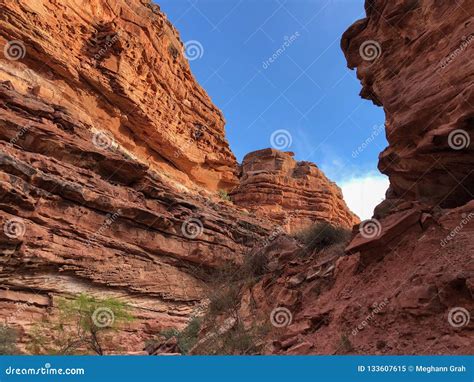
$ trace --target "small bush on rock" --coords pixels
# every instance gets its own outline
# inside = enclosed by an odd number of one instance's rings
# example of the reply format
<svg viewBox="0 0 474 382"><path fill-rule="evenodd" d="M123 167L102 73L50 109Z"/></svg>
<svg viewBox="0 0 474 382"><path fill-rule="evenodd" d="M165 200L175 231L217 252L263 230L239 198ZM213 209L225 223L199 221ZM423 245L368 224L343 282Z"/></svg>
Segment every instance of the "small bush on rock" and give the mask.
<svg viewBox="0 0 474 382"><path fill-rule="evenodd" d="M17 334L16 330L12 328L5 324L0 324L0 355L7 355L18 354L18 350L16 344L17 338Z"/></svg>
<svg viewBox="0 0 474 382"><path fill-rule="evenodd" d="M221 189L221 190L218 191L218 194L219 196L222 200L231 201L231 199L227 192L227 191Z"/></svg>
<svg viewBox="0 0 474 382"><path fill-rule="evenodd" d="M295 233L295 238L304 244L307 250L311 251L318 250L337 244L343 243L349 240L350 236L350 231L341 227L336 227L326 222L319 222L308 228L296 234Z"/></svg>
<svg viewBox="0 0 474 382"><path fill-rule="evenodd" d="M181 354L188 354L189 352L194 346L196 344L201 327L201 319L196 317L192 317L188 324L181 332L176 329L170 329L164 330L159 334L167 340L173 337L175 337L177 341L179 350L180 350Z"/></svg>

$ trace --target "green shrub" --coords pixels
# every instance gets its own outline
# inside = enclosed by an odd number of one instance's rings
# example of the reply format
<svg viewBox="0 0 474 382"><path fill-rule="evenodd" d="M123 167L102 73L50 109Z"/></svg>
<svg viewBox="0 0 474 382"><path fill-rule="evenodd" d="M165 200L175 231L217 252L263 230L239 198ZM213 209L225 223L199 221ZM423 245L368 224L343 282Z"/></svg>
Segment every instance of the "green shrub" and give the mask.
<svg viewBox="0 0 474 382"><path fill-rule="evenodd" d="M347 242L350 237L350 231L341 227L336 227L326 222L319 222L304 230L296 234L295 233L295 238L304 244L307 250L311 251L318 250L337 244Z"/></svg>
<svg viewBox="0 0 474 382"><path fill-rule="evenodd" d="M174 329L166 329L160 332L161 337L162 336L167 340L171 338L176 337L179 335L179 331L178 330L173 328Z"/></svg>
<svg viewBox="0 0 474 382"><path fill-rule="evenodd" d="M201 319L196 317L192 317L188 324L181 332L176 329L166 329L159 334L167 340L173 337L175 337L177 341L178 347L182 355L183 354L188 354L197 342L199 333L201 328Z"/></svg>
<svg viewBox="0 0 474 382"><path fill-rule="evenodd" d="M16 345L17 339L17 331L10 327L5 324L0 324L0 355L7 355L18 354L18 350Z"/></svg>
<svg viewBox="0 0 474 382"><path fill-rule="evenodd" d="M221 189L221 190L218 191L218 195L222 200L231 201L231 200L230 196L229 196L227 191Z"/></svg>
<svg viewBox="0 0 474 382"><path fill-rule="evenodd" d="M351 343L349 338L345 335L344 334L340 336L339 347L342 351L346 353L353 352L354 350L352 343Z"/></svg>
<svg viewBox="0 0 474 382"><path fill-rule="evenodd" d="M190 321L185 329L179 333L178 338L178 345L182 354L188 354L188 353L196 343L198 338L199 333L201 328L201 321L199 318L193 317Z"/></svg>
<svg viewBox="0 0 474 382"><path fill-rule="evenodd" d="M217 288L210 294L209 299L210 300L208 310L208 314L213 317L225 312L227 312L236 308L240 300L240 288L235 284L230 284L230 285Z"/></svg>
<svg viewBox="0 0 474 382"><path fill-rule="evenodd" d="M260 354L263 343L263 340L270 330L268 326L254 324L248 330L240 321L234 326L222 334L212 336L211 338L201 344L195 351L196 354L227 355L245 355Z"/></svg>
<svg viewBox="0 0 474 382"><path fill-rule="evenodd" d="M31 353L62 354L74 354L78 352L90 351L100 355L104 354L104 333L116 330L124 322L132 321L133 317L129 312L129 307L123 302L114 298L101 299L85 294L81 294L71 299L61 299L58 303L58 315L44 320L35 326L30 333L31 340L30 349ZM47 336L43 333L51 333Z"/></svg>

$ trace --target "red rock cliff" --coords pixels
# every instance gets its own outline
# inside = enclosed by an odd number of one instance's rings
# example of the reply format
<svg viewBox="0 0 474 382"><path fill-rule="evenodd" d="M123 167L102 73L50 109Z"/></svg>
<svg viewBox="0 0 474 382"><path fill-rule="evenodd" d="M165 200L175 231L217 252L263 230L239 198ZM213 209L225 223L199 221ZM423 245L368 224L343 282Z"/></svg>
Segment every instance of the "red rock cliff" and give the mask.
<svg viewBox="0 0 474 382"><path fill-rule="evenodd" d="M269 233L270 225L249 217L198 186L211 190L236 185L237 164L224 137L224 118L192 76L177 33L157 7L137 1L52 1L0 1L0 185L0 316L19 329L22 344L27 344L34 325L55 311L58 299L83 293L120 298L132 307L136 321L116 336L126 352L142 351L145 342L164 329L183 327L204 300L206 285L193 271L197 267L207 269L242 262L242 255Z"/></svg>
<svg viewBox="0 0 474 382"><path fill-rule="evenodd" d="M362 84L361 96L384 108L386 115L386 134L389 145L380 155L379 169L390 177L390 188L382 209L392 209L404 201L418 201L449 208L460 206L472 199L474 192L474 174L472 170L474 145L474 89L472 82L474 71L472 60L474 45L474 0L448 1L437 1L433 0L413 1L404 0L394 1L375 0L366 2L367 17L354 23L343 35L341 44L350 68L357 68L357 75Z"/></svg>
<svg viewBox="0 0 474 382"><path fill-rule="evenodd" d="M245 255L265 240L279 223L272 212L284 212L298 205L297 224L320 218L350 226L353 216L344 205L339 191L313 164L296 162L287 154L269 151L274 160L283 162L286 173L279 170L269 177L250 177L248 157L244 163L244 182L236 194L243 205L250 203L245 194L264 184L285 196L266 200L270 219L263 214L254 219L240 207L219 199L213 192L218 189L231 189L238 184L238 166L225 138L223 116L193 78L177 32L156 6L140 0L0 1L0 121L0 318L19 329L21 350L25 350L36 323L56 314L59 299L84 293L96 296L120 298L131 307L136 320L115 335L121 349L110 347L107 351L140 352L147 341L164 329L184 327L191 317L203 311L209 291L203 274L242 263Z"/></svg>
<svg viewBox="0 0 474 382"><path fill-rule="evenodd" d="M227 188L236 184L237 163L224 136L224 119L221 112L213 105L205 91L194 80L177 31L160 11L158 6L139 0L108 2L104 0L58 1L3 1L0 22L0 43L3 48L10 41L5 51L8 59L3 59L0 80L10 80L18 91L31 94L43 100L68 110L74 119L92 132L109 134L110 138L100 135L97 140L105 145L112 139L125 150L130 152L141 162L160 172L166 172L169 176L189 185L189 180L213 190Z"/></svg>
<svg viewBox="0 0 474 382"><path fill-rule="evenodd" d="M309 226L317 221L328 221L335 225L351 228L360 221L347 207L343 199L341 189L333 182L329 181L323 173L312 162L298 162L293 159L293 154L272 149L264 149L246 155L242 164L242 173L239 185L232 193L234 203L256 212L260 215L272 219L281 224L290 232L295 232Z"/></svg>
<svg viewBox="0 0 474 382"><path fill-rule="evenodd" d="M358 21L345 32L341 43L350 68L356 68L362 84L361 96L384 108L389 146L380 156L379 168L391 178L386 201L377 207L374 218L355 226L353 238L344 252L344 242L313 249L305 247L283 234L260 251L259 256L266 256L269 266L254 283L244 282L236 309L239 320L223 319L217 331L232 336L243 325L251 333L253 328L271 324L271 330L258 339L264 353L277 354L473 354L472 341L474 302L474 271L472 257L474 252L473 143L474 67L472 60L474 45L474 1L396 0L367 0L365 5L367 17ZM212 338L208 330L196 350L214 340L212 346L223 346L222 336Z"/></svg>

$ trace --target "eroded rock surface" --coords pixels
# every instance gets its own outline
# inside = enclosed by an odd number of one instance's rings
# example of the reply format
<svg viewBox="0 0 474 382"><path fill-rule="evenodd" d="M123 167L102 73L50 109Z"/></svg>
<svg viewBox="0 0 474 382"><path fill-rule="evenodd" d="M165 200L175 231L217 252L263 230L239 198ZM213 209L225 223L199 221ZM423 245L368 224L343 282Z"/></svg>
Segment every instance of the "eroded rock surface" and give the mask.
<svg viewBox="0 0 474 382"><path fill-rule="evenodd" d="M94 134L65 108L45 102L38 97L17 92L11 83L0 83L0 197L0 211L1 285L4 292L0 298L2 316L19 325L25 332L45 314L45 308L53 309L57 297L86 293L101 296L114 296L124 300L136 309L137 324L130 330L134 336L124 337L123 343L129 351L140 350L145 337L164 328L182 326L205 296L202 283L192 272L195 267L214 268L229 263L241 263L243 254L267 234L269 226L243 214L207 194L203 196L173 187L160 174L113 148L98 148L92 143ZM27 125L27 131L19 135Z"/></svg>
<svg viewBox="0 0 474 382"><path fill-rule="evenodd" d="M291 152L283 152L273 149L265 149L246 154L242 164L242 172L239 185L232 193L232 198L235 203L279 223L289 232L295 232L305 228L318 221L327 221L335 225L350 228L360 220L348 208L343 200L342 193L338 186L329 180L316 165L310 162L296 162Z"/></svg>
<svg viewBox="0 0 474 382"><path fill-rule="evenodd" d="M365 3L367 17L354 23L343 35L341 44L350 68L357 68L357 75L362 84L361 96L384 108L386 115L386 134L389 145L380 155L379 170L389 176L390 188L380 210L388 210L405 201L420 201L430 205L450 208L460 206L472 199L474 194L473 152L474 148L474 66L472 59L474 48L474 0L446 1L425 0L421 1L402 0L396 1L374 0Z"/></svg>
<svg viewBox="0 0 474 382"><path fill-rule="evenodd" d="M356 225L347 247L342 243L315 250L308 250L286 236L281 236L260 251L268 260L267 272L250 282L244 281L236 308L247 330L253 327L271 327L263 339L257 338L263 353L276 354L473 354L472 346L474 303L474 221L473 144L474 66L472 62L472 50L474 46L474 4L473 0L455 1L366 0L367 17L355 23L344 34L341 44L351 69L357 67L357 74L362 83L361 96L384 108L386 115L386 129L389 146L380 156L379 168L391 178L387 199L376 208L374 218ZM217 319L222 329L226 318L225 314ZM243 331L235 325L226 331Z"/></svg>
<svg viewBox="0 0 474 382"><path fill-rule="evenodd" d="M196 183L212 190L225 189L237 185L237 162L227 143L224 132L224 118L205 92L194 79L177 32L158 7L139 0L109 2L104 0L56 1L8 1L0 2L2 9L0 17L0 44L3 48L7 42L7 57L1 61L0 80L11 80L17 90L31 93L44 101L67 109L73 119L98 132L110 133L114 140L141 162L189 186Z"/></svg>
<svg viewBox="0 0 474 382"><path fill-rule="evenodd" d="M157 7L138 1L1 1L0 7L0 202L0 316L20 331L20 348L24 350L35 324L55 313L58 299L85 293L100 297L116 297L131 305L136 320L117 334L118 347L107 351L132 353L142 351L146 340L167 328L182 328L205 299L204 284L194 269L209 269L241 262L244 254L270 232L271 224L250 217L215 196L211 191L236 185L237 164L224 137L224 118L192 76L177 33Z"/></svg>
<svg viewBox="0 0 474 382"><path fill-rule="evenodd" d="M147 341L166 329L181 329L205 308L209 288L203 275L221 268L238 265L255 246L261 246L278 225L278 219L269 219L263 214L255 218L242 208L218 197L216 190L232 190L238 183L239 168L225 138L223 116L192 76L178 33L157 6L146 1L128 0L109 2L105 0L52 1L0 1L0 44L3 54L0 58L0 290L0 317L19 330L21 350L26 351L36 324L56 314L59 299L84 293L98 297L116 297L132 307L135 320L116 334L116 339L108 345L106 352L141 354ZM327 182L320 171L308 164L294 169L301 184ZM302 208L332 209L331 216L338 220L337 205L325 206L332 196L328 195L321 203L306 203ZM315 200L329 190L312 197L308 188L306 199ZM338 199L341 193L333 186L334 198ZM167 347L152 352L170 351Z"/></svg>

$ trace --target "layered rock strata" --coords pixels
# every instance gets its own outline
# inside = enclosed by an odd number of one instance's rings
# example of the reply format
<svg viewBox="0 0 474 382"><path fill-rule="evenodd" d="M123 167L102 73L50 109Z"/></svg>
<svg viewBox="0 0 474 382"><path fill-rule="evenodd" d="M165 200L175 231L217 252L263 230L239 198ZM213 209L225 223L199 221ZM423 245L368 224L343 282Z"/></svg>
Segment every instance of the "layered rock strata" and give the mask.
<svg viewBox="0 0 474 382"><path fill-rule="evenodd" d="M366 17L354 23L343 35L341 44L350 68L357 68L357 75L362 85L361 96L384 108L386 116L386 135L389 145L380 155L379 169L390 178L390 188L380 210L388 210L405 201L420 201L434 207L451 208L460 206L473 199L474 191L473 153L474 149L474 67L472 60L474 45L474 0L463 0L454 2L429 0L423 1L393 1L375 0L365 2Z"/></svg>
<svg viewBox="0 0 474 382"><path fill-rule="evenodd" d="M241 262L243 255L271 231L270 224L250 217L215 197L211 191L234 186L237 181L237 164L224 136L223 116L192 76L177 33L157 7L138 1L85 1L0 1L0 8L0 195L0 317L18 329L21 350L25 351L35 325L56 312L58 299L85 293L100 297L116 297L131 306L136 320L116 335L122 349L107 349L116 352L137 352L143 349L145 342L165 328L182 328L206 299L206 286L195 269L211 269Z"/></svg>
<svg viewBox="0 0 474 382"><path fill-rule="evenodd" d="M0 206L1 290L0 295L1 315L20 326L24 333L49 310L54 309L57 297L85 293L101 296L115 296L133 306L138 320L130 336L123 340L129 350L140 349L145 338L162 329L182 326L205 296L203 282L192 273L195 267L213 268L242 261L242 255L269 232L269 226L231 208L225 203L172 187L161 174L120 152L118 148L99 148L93 144L93 133L63 107L45 102L36 96L19 93L11 83L0 83Z"/></svg>
<svg viewBox="0 0 474 382"><path fill-rule="evenodd" d="M310 162L297 162L291 152L283 152L273 149L264 149L247 154L244 158L241 168L241 174L239 186L231 193L234 203L267 218L271 219L282 225L287 232L295 232L305 228L318 221L326 221L338 226L350 228L360 220L348 209L343 199L342 192L336 184L330 181L316 165Z"/></svg>
<svg viewBox="0 0 474 382"><path fill-rule="evenodd" d="M341 44L350 68L355 68L362 85L361 96L384 108L386 115L386 129L389 146L380 156L379 169L391 178L386 200L376 208L373 218L355 226L352 239L346 247L341 243L312 251L307 250L294 240L283 235L260 251L269 261L266 272L252 284L244 284L236 308L247 329L258 326L272 327L263 342L263 353L278 354L473 354L472 343L474 304L474 224L473 143L474 67L472 63L474 2L470 0L452 2L403 0L399 1L367 0L365 4L367 17L358 21L345 32ZM230 331L228 317L224 313L216 330Z"/></svg>
<svg viewBox="0 0 474 382"><path fill-rule="evenodd" d="M2 0L0 4L0 42L4 55L1 61L0 80L13 82L17 90L30 93L46 102L67 109L74 119L95 132L106 134L103 139L114 140L141 162L189 186L195 183L214 190L231 188L237 184L237 162L227 143L224 132L224 118L205 92L193 78L183 45L175 29L156 5L142 0L125 0L110 2L104 0L30 1Z"/></svg>

